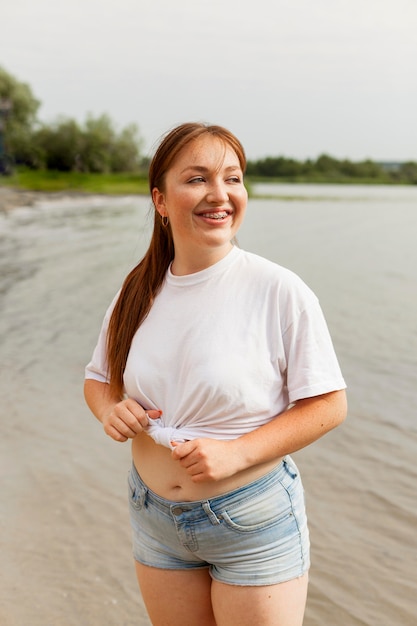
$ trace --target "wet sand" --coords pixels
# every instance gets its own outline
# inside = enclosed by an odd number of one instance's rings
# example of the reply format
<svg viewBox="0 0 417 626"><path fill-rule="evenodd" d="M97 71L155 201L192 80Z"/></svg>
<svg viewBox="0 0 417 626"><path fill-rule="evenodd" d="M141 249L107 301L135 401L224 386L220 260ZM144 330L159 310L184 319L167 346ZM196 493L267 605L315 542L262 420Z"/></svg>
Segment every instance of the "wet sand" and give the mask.
<svg viewBox="0 0 417 626"><path fill-rule="evenodd" d="M131 554L125 482L130 461L129 446L108 440L84 404L82 390L84 365L89 359L105 309L126 272L146 246L146 234L132 225L144 220L149 202L142 198L104 201L103 199L56 201L20 209L0 219L0 338L1 344L0 379L2 436L0 440L0 474L2 478L0 509L0 625L5 626L141 626L150 625L137 587ZM350 389L350 410L347 422L339 429L294 457L301 468L306 492L313 548L310 593L304 626L413 626L417 623L416 594L416 480L415 459L417 432L399 418L389 420L391 388L384 397L384 388L392 386L404 420L415 388L415 354L390 358L397 372L403 363L403 375L394 381L388 367L377 372L357 354L355 339L358 325L341 299L332 306L329 297L329 315ZM241 245L256 233L251 224L241 238ZM408 333L407 341L412 348L414 339Z"/></svg>
<svg viewBox="0 0 417 626"><path fill-rule="evenodd" d="M78 198L83 197L87 198L92 195L85 192L71 191L67 191L50 193L33 191L28 191L10 187L4 187L0 185L0 212L6 213L14 209L21 207L27 207L34 206L39 203L55 202L61 200L69 198Z"/></svg>

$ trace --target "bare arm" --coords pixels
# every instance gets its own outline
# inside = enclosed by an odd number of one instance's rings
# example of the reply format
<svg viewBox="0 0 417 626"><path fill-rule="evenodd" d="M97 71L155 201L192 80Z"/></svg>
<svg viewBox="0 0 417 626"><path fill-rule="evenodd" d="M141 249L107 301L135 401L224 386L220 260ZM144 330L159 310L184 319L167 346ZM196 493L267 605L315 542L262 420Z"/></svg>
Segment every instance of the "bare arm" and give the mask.
<svg viewBox="0 0 417 626"><path fill-rule="evenodd" d="M123 399L120 397L110 395L109 389L109 385L92 379L86 379L84 385L84 394L87 404L94 415L103 425L104 431L113 439L120 442L124 442L128 439L132 439L148 425L148 416L151 418L159 418L162 412L155 410L151 410L145 411L141 405L131 398Z"/></svg>
<svg viewBox="0 0 417 626"><path fill-rule="evenodd" d="M309 445L343 422L347 413L346 392L343 390L297 401L294 406L267 424L241 437L237 441L239 448L239 453L245 466L250 466L295 452Z"/></svg>
<svg viewBox="0 0 417 626"><path fill-rule="evenodd" d="M294 406L264 425L232 441L221 441L210 439L199 439L174 446L173 455L187 471L195 482L221 479L253 466L283 457L309 445L343 422L347 413L347 404L345 391L341 390L318 396L297 401Z"/></svg>

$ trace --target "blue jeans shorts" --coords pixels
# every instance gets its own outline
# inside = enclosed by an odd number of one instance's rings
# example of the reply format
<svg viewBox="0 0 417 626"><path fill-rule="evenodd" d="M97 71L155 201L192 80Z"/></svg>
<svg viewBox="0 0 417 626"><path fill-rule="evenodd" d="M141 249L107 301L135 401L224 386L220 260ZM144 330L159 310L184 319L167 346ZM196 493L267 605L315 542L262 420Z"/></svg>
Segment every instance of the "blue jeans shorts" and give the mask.
<svg viewBox="0 0 417 626"><path fill-rule="evenodd" d="M209 568L211 576L215 579L228 584L254 586L271 585L299 577L307 571L310 565L309 552L309 537L305 509L303 488L298 470L291 458L287 456L273 471L249 484L225 494L201 501L177 502L164 499L153 492L144 484L133 464L128 478L130 515L133 534L133 557L140 563L157 568L177 570Z"/></svg>

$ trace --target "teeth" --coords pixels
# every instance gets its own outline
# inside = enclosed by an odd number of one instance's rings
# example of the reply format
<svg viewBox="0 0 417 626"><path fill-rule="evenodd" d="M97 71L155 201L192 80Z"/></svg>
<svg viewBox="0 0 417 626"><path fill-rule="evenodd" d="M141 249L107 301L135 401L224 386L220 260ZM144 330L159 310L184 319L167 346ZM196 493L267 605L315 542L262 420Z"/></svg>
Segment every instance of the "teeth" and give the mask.
<svg viewBox="0 0 417 626"><path fill-rule="evenodd" d="M228 213L225 211L221 212L213 213L206 213L202 214L202 216L207 218L214 219L222 219L228 216Z"/></svg>

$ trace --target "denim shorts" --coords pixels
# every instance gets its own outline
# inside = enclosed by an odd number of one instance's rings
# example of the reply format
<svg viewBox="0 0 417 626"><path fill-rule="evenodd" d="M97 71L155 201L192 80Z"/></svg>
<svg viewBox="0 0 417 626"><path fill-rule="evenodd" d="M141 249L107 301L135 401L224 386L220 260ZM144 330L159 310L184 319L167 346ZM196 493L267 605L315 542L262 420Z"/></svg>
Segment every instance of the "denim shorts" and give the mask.
<svg viewBox="0 0 417 626"><path fill-rule="evenodd" d="M175 570L209 568L211 576L218 581L234 585L259 586L279 583L302 576L309 569L309 537L305 509L303 488L298 470L292 459L287 456L275 469L259 479L233 491L206 500L178 502L167 500L152 492L143 482L133 464L128 478L130 515L133 534L133 556L139 563L158 568Z"/></svg>

